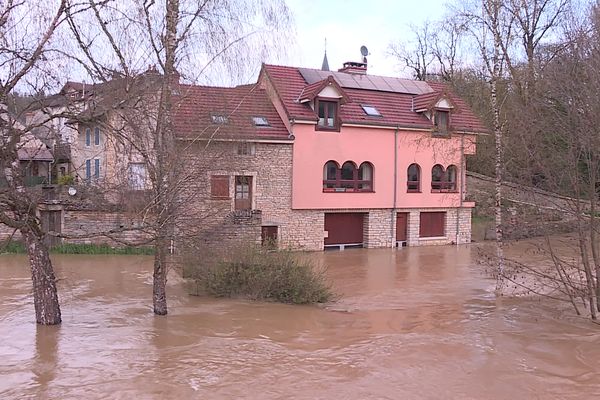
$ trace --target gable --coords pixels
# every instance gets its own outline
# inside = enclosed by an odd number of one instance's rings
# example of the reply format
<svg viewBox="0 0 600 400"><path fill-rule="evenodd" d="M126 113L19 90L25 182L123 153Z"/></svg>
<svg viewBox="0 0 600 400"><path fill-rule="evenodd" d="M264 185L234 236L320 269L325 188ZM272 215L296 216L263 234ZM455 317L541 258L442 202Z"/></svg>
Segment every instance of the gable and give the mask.
<svg viewBox="0 0 600 400"><path fill-rule="evenodd" d="M330 84L326 86L317 94L318 97L331 98L342 98L343 96L337 89Z"/></svg>
<svg viewBox="0 0 600 400"><path fill-rule="evenodd" d="M449 109L454 108L453 106L447 98L443 97L439 99L435 105L434 108Z"/></svg>

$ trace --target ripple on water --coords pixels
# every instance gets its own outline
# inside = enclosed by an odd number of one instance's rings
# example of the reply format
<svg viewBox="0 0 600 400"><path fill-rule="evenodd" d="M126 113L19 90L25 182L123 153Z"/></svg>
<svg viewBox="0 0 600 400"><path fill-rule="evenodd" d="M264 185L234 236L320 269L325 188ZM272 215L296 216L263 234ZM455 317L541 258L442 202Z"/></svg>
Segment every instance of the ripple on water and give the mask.
<svg viewBox="0 0 600 400"><path fill-rule="evenodd" d="M315 255L327 266L334 283L344 295L340 301L322 308L188 297L174 279L168 289L170 313L167 317L153 317L151 309L151 258L85 258L62 257L57 264L61 279L64 325L47 331L34 326L29 283L23 273L0 267L0 398L130 398L293 399L488 399L552 398L561 399L592 398L600 391L598 330L585 321L564 317L569 314L560 304L522 299L496 299L489 290L491 285L471 263L469 247L426 249L404 249L400 252L363 250Z"/></svg>

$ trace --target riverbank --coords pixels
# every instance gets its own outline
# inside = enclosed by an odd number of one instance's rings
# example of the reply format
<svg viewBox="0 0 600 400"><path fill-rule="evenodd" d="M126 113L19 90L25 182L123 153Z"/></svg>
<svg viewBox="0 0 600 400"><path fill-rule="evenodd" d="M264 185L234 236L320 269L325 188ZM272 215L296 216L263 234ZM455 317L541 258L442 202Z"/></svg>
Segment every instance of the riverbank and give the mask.
<svg viewBox="0 0 600 400"><path fill-rule="evenodd" d="M100 254L111 255L154 255L154 248L146 246L134 247L130 246L116 247L112 247L105 244L61 244L50 248L50 253L57 254L81 254L96 255ZM26 254L24 243L17 241L0 242L0 254Z"/></svg>

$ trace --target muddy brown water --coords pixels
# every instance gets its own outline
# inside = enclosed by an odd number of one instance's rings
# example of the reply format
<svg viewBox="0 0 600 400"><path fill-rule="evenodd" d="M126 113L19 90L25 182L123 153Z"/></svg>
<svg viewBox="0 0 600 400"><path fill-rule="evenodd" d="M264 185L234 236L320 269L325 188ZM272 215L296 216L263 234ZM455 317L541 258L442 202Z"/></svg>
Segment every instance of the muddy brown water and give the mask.
<svg viewBox="0 0 600 400"><path fill-rule="evenodd" d="M218 300L188 296L175 278L169 283L169 317L154 317L151 313L151 258L131 256L53 256L59 278L64 323L59 327L36 327L30 293L30 280L25 257L0 255L0 399L423 399L600 399L600 327L572 316L571 310L556 302L527 299L495 299L492 283L474 262L476 248L448 246L395 250L352 250L320 253L312 256L329 266L328 274L342 299L326 307L293 306L236 300Z"/></svg>

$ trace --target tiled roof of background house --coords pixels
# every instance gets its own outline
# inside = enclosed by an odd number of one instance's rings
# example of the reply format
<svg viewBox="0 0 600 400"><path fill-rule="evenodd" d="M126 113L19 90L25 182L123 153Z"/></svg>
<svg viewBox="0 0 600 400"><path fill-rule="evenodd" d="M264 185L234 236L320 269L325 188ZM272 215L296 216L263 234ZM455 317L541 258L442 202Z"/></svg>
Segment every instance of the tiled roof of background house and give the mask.
<svg viewBox="0 0 600 400"><path fill-rule="evenodd" d="M181 84L179 88L179 94L175 97L176 109L173 118L174 127L177 136L188 139L215 138L239 138L288 139L288 131L268 97L266 91L255 84L239 86L231 88L188 85ZM268 122L268 126L258 125L253 121L253 117L260 117Z"/></svg>
<svg viewBox="0 0 600 400"><path fill-rule="evenodd" d="M50 150L44 147L37 148L31 147L23 147L17 150L19 160L24 161L32 160L39 161L47 161L51 162L55 160Z"/></svg>
<svg viewBox="0 0 600 400"><path fill-rule="evenodd" d="M411 86L410 81L406 80L401 80L394 86L393 80L381 77L370 77L368 84L364 81L361 89L356 82L357 77L345 79L346 73L336 72L333 76L349 97L349 102L340 106L340 117L343 124L348 123L394 126L428 129L432 128L432 123L425 115L413 111L413 99L418 96L429 101L445 93L455 107L452 114L451 125L455 130L480 133L488 131L464 101L457 96L443 83L431 82L418 82ZM310 76L310 71L318 71L317 79L328 71L301 69L294 67L264 65L263 71L272 82L286 109L290 119L317 121L317 116L308 103L301 104L297 100L306 87L313 87L314 82L307 82L304 76ZM382 116L368 116L361 105L367 105L375 107ZM388 80L393 84L387 84L388 90L374 90L375 83L380 82L382 87ZM412 93L402 93L403 89ZM424 85L430 88L428 93Z"/></svg>

